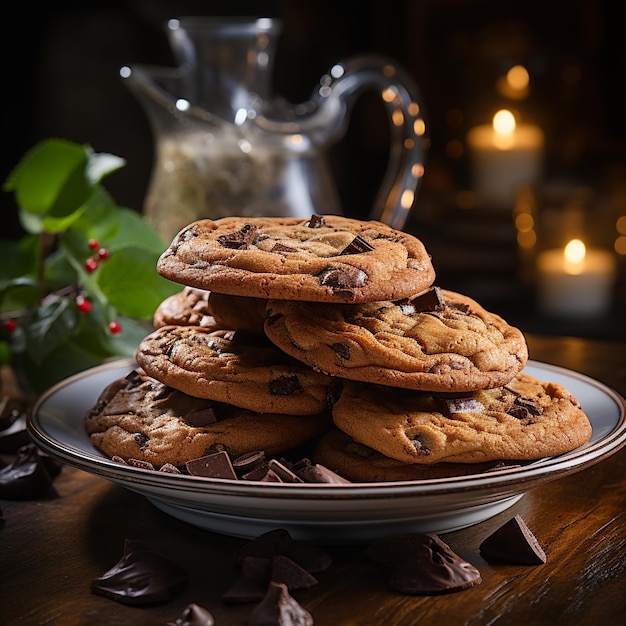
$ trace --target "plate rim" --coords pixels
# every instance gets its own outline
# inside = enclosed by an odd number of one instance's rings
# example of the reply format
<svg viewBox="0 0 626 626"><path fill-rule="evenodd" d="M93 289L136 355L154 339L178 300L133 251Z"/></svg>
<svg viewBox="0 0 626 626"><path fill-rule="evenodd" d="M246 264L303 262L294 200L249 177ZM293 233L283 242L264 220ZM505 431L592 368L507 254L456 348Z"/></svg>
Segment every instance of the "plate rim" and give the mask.
<svg viewBox="0 0 626 626"><path fill-rule="evenodd" d="M580 381L595 388L615 403L618 411L617 423L611 431L598 440L559 456L545 458L523 466L453 477L403 481L365 482L342 484L318 484L262 483L258 481L240 481L171 474L121 465L94 449L92 454L56 439L47 433L39 418L42 410L52 398L63 390L88 378L110 370L136 367L135 358L113 360L82 371L56 383L38 397L27 416L26 427L34 442L50 455L73 467L132 488L171 488L201 495L229 495L259 497L311 499L413 497L417 495L434 496L463 492L506 489L516 485L523 487L525 483L555 479L564 474L571 474L604 460L626 445L626 399L613 388L585 374L556 365L529 359L526 365Z"/></svg>

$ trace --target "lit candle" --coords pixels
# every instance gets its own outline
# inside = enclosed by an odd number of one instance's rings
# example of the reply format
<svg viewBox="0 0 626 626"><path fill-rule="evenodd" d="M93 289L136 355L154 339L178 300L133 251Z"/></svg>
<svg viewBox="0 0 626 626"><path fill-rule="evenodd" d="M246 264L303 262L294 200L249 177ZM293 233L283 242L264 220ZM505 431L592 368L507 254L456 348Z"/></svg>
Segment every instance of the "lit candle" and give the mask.
<svg viewBox="0 0 626 626"><path fill-rule="evenodd" d="M530 124L517 124L512 112L502 109L495 114L491 125L485 124L470 129L467 139L478 206L493 208L513 209L516 193L521 185L534 185L540 180L542 171L544 136L542 131L538 126Z"/></svg>
<svg viewBox="0 0 626 626"><path fill-rule="evenodd" d="M547 314L565 317L588 317L597 316L607 312L610 307L613 284L615 279L616 267L615 259L608 251L593 249L587 250L585 245L580 239L573 239L562 249L553 249L540 253L537 258L537 266L539 278L539 303L542 310Z"/></svg>

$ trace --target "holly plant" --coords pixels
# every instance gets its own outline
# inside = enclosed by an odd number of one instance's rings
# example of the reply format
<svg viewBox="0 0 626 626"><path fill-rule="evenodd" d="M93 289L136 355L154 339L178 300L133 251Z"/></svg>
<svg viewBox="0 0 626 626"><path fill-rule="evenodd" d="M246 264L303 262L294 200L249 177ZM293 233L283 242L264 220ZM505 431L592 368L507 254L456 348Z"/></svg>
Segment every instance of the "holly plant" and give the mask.
<svg viewBox="0 0 626 626"><path fill-rule="evenodd" d="M25 235L20 240L0 241L0 364L9 364L29 385L31 391L37 393L65 377L113 358L133 356L139 342L151 329L150 322L157 305L166 297L180 290L180 286L159 276L155 268L158 257L167 245L136 211L118 206L100 182L126 164L122 158L107 153L95 153L92 147L58 139L48 139L36 145L23 156L4 184L4 190L14 194Z"/></svg>

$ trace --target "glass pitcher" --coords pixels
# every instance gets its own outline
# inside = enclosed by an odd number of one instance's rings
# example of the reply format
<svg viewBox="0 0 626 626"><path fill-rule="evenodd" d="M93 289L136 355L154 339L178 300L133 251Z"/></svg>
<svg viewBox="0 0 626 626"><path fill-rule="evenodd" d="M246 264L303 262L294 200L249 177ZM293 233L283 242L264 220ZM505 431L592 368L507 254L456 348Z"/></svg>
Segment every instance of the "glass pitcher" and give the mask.
<svg viewBox="0 0 626 626"><path fill-rule="evenodd" d="M270 85L280 22L268 18L254 19L187 17L168 21L167 35L179 66L174 68L139 65L122 67L119 74L146 111L155 140L155 161L144 207L144 216L168 241L183 227L196 219L232 216L291 216L305 218L313 214L342 214L337 188L326 158L328 148L344 136L354 101L366 90L378 90L388 112L391 131L390 159L375 204L364 218L377 219L399 229L403 229L424 171L426 129L417 89L410 77L392 61L375 55L359 55L334 65L320 80L308 102L293 105L272 95Z"/></svg>

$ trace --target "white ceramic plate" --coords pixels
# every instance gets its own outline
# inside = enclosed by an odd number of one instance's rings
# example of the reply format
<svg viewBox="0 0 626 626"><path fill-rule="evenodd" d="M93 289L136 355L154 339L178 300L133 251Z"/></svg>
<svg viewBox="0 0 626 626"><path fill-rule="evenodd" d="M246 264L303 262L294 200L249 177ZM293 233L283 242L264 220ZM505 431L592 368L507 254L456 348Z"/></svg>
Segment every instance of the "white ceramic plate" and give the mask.
<svg viewBox="0 0 626 626"><path fill-rule="evenodd" d="M132 359L114 362L85 371L54 386L39 398L28 420L28 428L36 443L46 452L64 463L105 478L146 496L155 506L174 517L200 527L228 535L251 538L275 528L285 528L296 538L321 543L346 543L367 542L384 535L406 532L445 533L483 521L510 507L527 492L541 484L579 471L606 458L626 444L625 400L619 394L597 381L575 372L534 361L529 362L525 371L541 380L556 382L567 388L577 397L592 423L593 435L589 444L563 455L544 459L525 466L460 477L413 481L340 485L304 484L282 484L212 479L144 470L117 464L104 456L92 446L83 426L83 417L108 383L127 374L134 365Z"/></svg>

